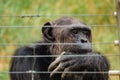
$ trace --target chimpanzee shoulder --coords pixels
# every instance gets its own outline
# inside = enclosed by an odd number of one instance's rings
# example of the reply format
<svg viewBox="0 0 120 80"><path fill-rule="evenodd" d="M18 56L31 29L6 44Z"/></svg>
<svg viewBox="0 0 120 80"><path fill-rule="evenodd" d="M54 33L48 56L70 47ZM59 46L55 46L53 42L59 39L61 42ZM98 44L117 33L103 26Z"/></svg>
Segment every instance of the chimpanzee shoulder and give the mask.
<svg viewBox="0 0 120 80"><path fill-rule="evenodd" d="M20 55L45 55L49 54L47 55L51 54L49 51L49 46L45 45L41 45L42 42L39 42L35 43L33 45L29 45L18 48L15 52L15 55L19 56Z"/></svg>

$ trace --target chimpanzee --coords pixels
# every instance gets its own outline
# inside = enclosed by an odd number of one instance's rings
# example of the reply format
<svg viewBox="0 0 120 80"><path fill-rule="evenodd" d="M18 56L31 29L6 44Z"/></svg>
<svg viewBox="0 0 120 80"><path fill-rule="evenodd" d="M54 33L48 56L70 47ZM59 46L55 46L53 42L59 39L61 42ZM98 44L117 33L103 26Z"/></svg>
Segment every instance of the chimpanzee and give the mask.
<svg viewBox="0 0 120 80"><path fill-rule="evenodd" d="M91 43L92 43L91 34L91 29L86 24L82 22L77 19L70 17L62 17L58 19L50 22L47 22L42 28L43 39L39 42L33 43L33 45L21 47L22 48L17 49L14 56L18 56L17 58L13 58L11 63L10 72L11 72L10 76L11 80L108 80L108 73L110 66L108 61L105 56L102 55L98 52L93 51ZM19 57L22 56L24 57ZM32 73L27 73L30 72Z"/></svg>

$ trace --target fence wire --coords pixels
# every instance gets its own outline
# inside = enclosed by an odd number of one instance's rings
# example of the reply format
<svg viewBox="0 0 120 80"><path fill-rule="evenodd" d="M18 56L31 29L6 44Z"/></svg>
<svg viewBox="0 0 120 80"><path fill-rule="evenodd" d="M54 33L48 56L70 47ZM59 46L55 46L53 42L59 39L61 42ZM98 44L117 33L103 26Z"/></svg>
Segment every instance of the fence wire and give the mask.
<svg viewBox="0 0 120 80"><path fill-rule="evenodd" d="M46 58L55 57L59 57L60 55L35 55L33 56L27 55L25 56L0 56L0 58ZM95 57L103 56L103 55L84 55L80 54L80 55L75 54L73 55L62 55L64 57L92 57L97 56ZM106 57L111 56L120 56L119 52L118 54L108 54L104 55L104 56L108 56Z"/></svg>
<svg viewBox="0 0 120 80"><path fill-rule="evenodd" d="M29 14L25 15L26 14L22 15L0 15L0 17L18 17L23 18L28 17L32 18L30 17L54 17L63 16L67 16L78 17L82 16L86 17L91 16L116 16L116 13L112 13L114 14L51 14L47 15L41 14L34 14L36 15L31 14L27 15Z"/></svg>
<svg viewBox="0 0 120 80"><path fill-rule="evenodd" d="M0 26L0 28L38 28L42 27L44 25L41 25L37 26ZM101 25L97 24L91 25L87 24L91 27L103 27L101 26L105 27L109 27L107 28L113 27L117 27L117 24L107 24ZM73 25L56 25L58 26L54 26L59 28L64 27L71 27ZM50 26L44 26L45 27L52 27ZM79 25L75 24L73 24L77 26ZM83 25L83 27L84 27L84 26Z"/></svg>
<svg viewBox="0 0 120 80"><path fill-rule="evenodd" d="M80 45L82 43L0 43L0 46L13 46L11 45L15 46L28 45L34 45L32 46L37 45ZM90 45L94 45L92 46L100 44L101 45L114 44L116 43L112 42L99 42L97 43L93 43Z"/></svg>

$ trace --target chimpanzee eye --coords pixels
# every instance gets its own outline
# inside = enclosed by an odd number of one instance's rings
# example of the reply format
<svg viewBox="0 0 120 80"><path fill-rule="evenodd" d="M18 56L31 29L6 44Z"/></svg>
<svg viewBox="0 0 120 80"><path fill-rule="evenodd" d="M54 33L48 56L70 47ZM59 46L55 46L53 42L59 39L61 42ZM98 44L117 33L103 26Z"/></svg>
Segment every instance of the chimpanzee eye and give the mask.
<svg viewBox="0 0 120 80"><path fill-rule="evenodd" d="M89 35L89 31L83 31L83 34Z"/></svg>
<svg viewBox="0 0 120 80"><path fill-rule="evenodd" d="M73 35L74 34L76 34L80 31L76 29L72 30Z"/></svg>

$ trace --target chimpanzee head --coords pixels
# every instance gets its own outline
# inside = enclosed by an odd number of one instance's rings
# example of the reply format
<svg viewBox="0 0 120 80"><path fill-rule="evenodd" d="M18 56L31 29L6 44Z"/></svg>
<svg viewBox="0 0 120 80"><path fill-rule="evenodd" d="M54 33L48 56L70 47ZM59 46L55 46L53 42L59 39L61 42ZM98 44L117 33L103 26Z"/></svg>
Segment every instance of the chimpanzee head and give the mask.
<svg viewBox="0 0 120 80"><path fill-rule="evenodd" d="M58 44L54 45L56 44L51 45L50 51L51 49L52 53L56 54L60 54L60 53L65 51L66 52L84 53L89 52L92 50L91 43L92 42L91 37L91 31L90 27L87 26L87 25L80 21L76 19L69 17L64 17L60 18L56 20L51 22L47 22L42 28L42 30L44 42L49 43L61 43L59 44ZM62 43L64 44L61 44Z"/></svg>

